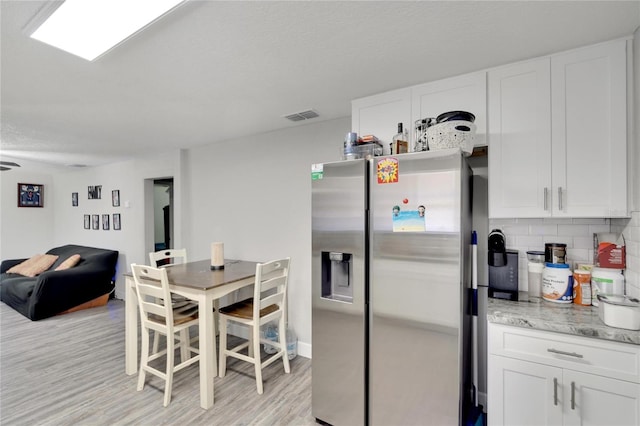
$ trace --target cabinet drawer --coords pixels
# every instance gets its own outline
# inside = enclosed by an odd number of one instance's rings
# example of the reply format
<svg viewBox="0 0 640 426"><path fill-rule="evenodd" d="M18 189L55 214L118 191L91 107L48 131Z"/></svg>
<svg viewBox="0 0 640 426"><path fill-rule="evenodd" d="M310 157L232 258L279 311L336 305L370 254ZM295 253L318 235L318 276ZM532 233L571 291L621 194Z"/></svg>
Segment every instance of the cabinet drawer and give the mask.
<svg viewBox="0 0 640 426"><path fill-rule="evenodd" d="M568 369L640 383L640 346L629 344L606 341L598 339L573 336L559 333L540 331L489 323L488 334L488 352L492 354L536 362Z"/></svg>

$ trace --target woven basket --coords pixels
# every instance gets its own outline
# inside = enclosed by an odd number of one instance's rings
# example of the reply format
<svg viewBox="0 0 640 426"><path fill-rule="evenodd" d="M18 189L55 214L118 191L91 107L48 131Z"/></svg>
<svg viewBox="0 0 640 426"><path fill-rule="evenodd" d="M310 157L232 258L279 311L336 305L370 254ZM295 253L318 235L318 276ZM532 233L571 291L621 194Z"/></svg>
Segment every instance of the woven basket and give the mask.
<svg viewBox="0 0 640 426"><path fill-rule="evenodd" d="M445 122L431 126L426 131L427 140L429 150L435 150L455 148L460 147L462 151L469 155L473 152L474 140L476 132L476 125L469 121L455 120Z"/></svg>

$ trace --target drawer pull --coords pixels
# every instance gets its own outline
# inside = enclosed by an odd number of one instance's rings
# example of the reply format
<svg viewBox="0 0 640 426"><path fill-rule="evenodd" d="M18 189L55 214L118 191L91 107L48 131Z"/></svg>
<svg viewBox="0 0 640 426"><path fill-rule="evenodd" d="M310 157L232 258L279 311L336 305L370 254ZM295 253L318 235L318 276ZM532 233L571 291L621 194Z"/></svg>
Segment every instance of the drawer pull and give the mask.
<svg viewBox="0 0 640 426"><path fill-rule="evenodd" d="M553 379L554 385L554 405L557 406L558 404L557 386L557 378L555 378Z"/></svg>
<svg viewBox="0 0 640 426"><path fill-rule="evenodd" d="M575 382L571 382L571 409L574 410L575 410Z"/></svg>
<svg viewBox="0 0 640 426"><path fill-rule="evenodd" d="M564 355L579 358L583 358L583 355L573 352L567 352L551 348L550 348L546 351L553 353L561 355Z"/></svg>

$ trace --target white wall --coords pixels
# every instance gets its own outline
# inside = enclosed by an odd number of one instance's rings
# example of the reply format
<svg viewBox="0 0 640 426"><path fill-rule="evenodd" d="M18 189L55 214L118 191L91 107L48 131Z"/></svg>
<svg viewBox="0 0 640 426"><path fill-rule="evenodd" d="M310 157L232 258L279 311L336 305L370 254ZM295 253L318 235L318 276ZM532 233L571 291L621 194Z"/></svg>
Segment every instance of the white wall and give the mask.
<svg viewBox="0 0 640 426"><path fill-rule="evenodd" d="M185 206L189 214L189 242L187 246L191 260L210 257L210 243L214 241L224 242L225 257L261 261L288 256L292 258L289 292L289 323L293 326L301 345L311 343L311 164L339 160L345 134L350 130L350 117L278 131L189 150L186 157L187 167L185 167L189 201Z"/></svg>
<svg viewBox="0 0 640 426"><path fill-rule="evenodd" d="M54 179L52 197L65 202L57 202L54 210L55 226L51 246L75 244L112 249L120 252L115 294L117 298L124 299L124 281L122 274L130 269L130 263L148 263L148 253L153 247L153 227L150 234L145 234L146 214L153 215L153 205L145 206L145 179L160 177L179 175L181 152L174 151L163 155L151 156L146 159L123 162L100 167L81 169L57 174ZM101 230L84 230L83 214L99 214L101 218ZM87 187L93 185L102 185L102 198L98 200L89 200L87 196ZM111 190L120 189L120 207L112 207ZM121 231L113 230L112 213L121 213ZM102 230L102 214L109 214L111 219L110 230ZM79 207L71 207L71 192L79 192Z"/></svg>
<svg viewBox="0 0 640 426"><path fill-rule="evenodd" d="M60 203L67 202L71 205L71 193L63 200L58 200L52 192L53 188L53 174L57 170L42 166L37 173L27 172L20 168L15 168L9 171L0 172L0 259L6 259L27 258L39 253L44 253L52 247L54 231L54 206ZM34 183L44 185L44 207L40 208L30 207L17 208L18 188L18 183ZM16 162L24 164L26 162L16 160ZM4 158L3 160L11 161L13 160Z"/></svg>

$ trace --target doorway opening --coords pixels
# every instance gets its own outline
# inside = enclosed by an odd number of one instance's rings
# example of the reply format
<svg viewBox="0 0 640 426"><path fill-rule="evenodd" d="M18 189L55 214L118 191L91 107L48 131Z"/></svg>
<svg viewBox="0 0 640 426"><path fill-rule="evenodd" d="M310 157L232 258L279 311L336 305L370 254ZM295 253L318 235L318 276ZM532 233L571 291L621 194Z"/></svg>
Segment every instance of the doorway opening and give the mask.
<svg viewBox="0 0 640 426"><path fill-rule="evenodd" d="M174 248L174 232L173 189L174 181L172 177L171 178L153 179L154 230L154 251Z"/></svg>

